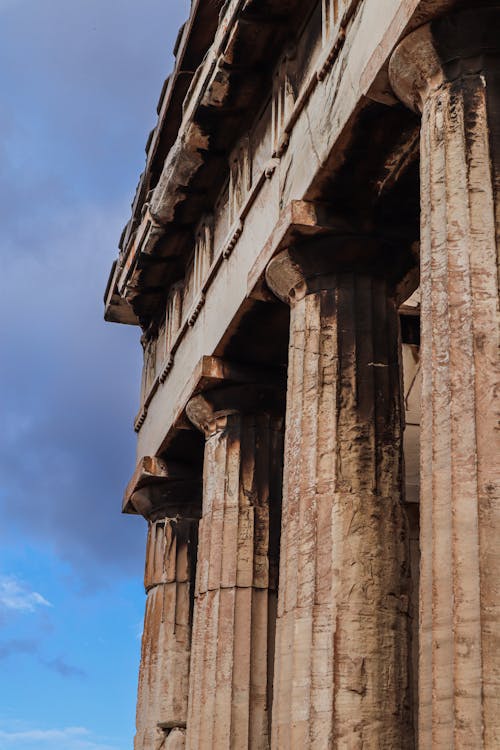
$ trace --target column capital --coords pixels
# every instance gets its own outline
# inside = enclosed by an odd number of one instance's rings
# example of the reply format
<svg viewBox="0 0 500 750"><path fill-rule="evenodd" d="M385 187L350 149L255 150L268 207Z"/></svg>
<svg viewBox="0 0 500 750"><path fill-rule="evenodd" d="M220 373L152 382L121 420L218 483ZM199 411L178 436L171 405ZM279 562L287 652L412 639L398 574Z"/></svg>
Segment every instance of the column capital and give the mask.
<svg viewBox="0 0 500 750"><path fill-rule="evenodd" d="M140 514L148 521L154 521L164 518L172 518L199 519L201 511L202 477L197 475L193 467L177 462L165 460L158 457L147 456L141 459L125 491L123 503L124 512Z"/></svg>
<svg viewBox="0 0 500 750"><path fill-rule="evenodd" d="M381 238L363 235L333 235L291 247L281 252L270 261L266 271L266 282L276 296L290 305L310 294L336 285L338 274L351 273L382 278L392 281L396 284L405 273L408 256L404 253L397 253L390 243Z"/></svg>
<svg viewBox="0 0 500 750"><path fill-rule="evenodd" d="M500 65L500 2L481 2L482 7L465 9L442 17L420 27L403 39L394 52L390 61L389 74L392 87L397 97L411 109L416 112L421 112L428 97L446 83L450 83L466 76L480 75L494 62L495 66Z"/></svg>
<svg viewBox="0 0 500 750"><path fill-rule="evenodd" d="M192 398L186 408L187 417L196 428L203 432L207 439L226 427L228 417L232 415L267 414L281 416L284 411L284 390L275 385L269 385L247 384L249 385L231 386L206 391Z"/></svg>

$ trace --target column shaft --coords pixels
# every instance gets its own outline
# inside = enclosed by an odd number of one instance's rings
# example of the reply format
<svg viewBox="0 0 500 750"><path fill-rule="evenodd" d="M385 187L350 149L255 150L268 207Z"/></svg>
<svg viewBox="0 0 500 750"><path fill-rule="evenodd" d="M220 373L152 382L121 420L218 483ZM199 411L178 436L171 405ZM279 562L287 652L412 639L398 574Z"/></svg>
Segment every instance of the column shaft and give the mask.
<svg viewBox="0 0 500 750"><path fill-rule="evenodd" d="M196 549L197 521L162 520L149 523L145 577L147 599L142 646L137 709L137 732L134 746L135 750L163 750L171 747L180 748L184 746L184 734L187 717L191 623L190 589L193 583L194 571L193 555Z"/></svg>
<svg viewBox="0 0 500 750"><path fill-rule="evenodd" d="M487 95L479 76L458 86L446 85L424 105L422 132L422 341L423 404L422 425L422 600L421 703L422 743L482 747L484 720L486 747L500 746L498 699L500 687L500 545L500 500L498 492L498 442L494 438L494 423L498 418L497 375L498 339L496 318L498 302L495 211L487 122Z"/></svg>
<svg viewBox="0 0 500 750"><path fill-rule="evenodd" d="M345 272L328 278L320 289L292 302L291 319L280 576L272 747L276 750L292 748L368 748L390 750L413 747L410 716L408 665L408 592L407 525L402 502L402 406L400 386L398 316L384 281Z"/></svg>
<svg viewBox="0 0 500 750"><path fill-rule="evenodd" d="M423 27L403 41L391 61L391 78L394 88L406 104L422 111L421 161L422 413L421 492L420 689L419 734L420 748L500 748L500 545L499 419L498 314L498 259L500 175L500 8L466 10Z"/></svg>
<svg viewBox="0 0 500 750"><path fill-rule="evenodd" d="M272 693L271 675L277 589L277 542L271 554L270 539L273 535L274 517L280 498L280 454L281 430L279 421L267 415L249 416L232 413L218 421L217 429L209 435L206 444L204 470L203 514L200 529L193 638L187 743L187 750L247 748L265 750L269 747L269 730Z"/></svg>

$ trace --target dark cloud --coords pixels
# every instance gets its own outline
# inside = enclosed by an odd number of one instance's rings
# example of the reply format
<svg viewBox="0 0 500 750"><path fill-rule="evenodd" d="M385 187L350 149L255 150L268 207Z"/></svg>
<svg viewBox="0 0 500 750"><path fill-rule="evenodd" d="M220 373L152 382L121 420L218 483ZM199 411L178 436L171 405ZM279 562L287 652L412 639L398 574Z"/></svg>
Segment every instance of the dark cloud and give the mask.
<svg viewBox="0 0 500 750"><path fill-rule="evenodd" d="M2 362L0 384L2 399L2 433L0 439L0 511L2 515L1 543L17 538L48 546L72 565L80 580L103 586L115 575L139 574L143 558L144 530L142 521L120 516L121 493L134 468L135 437L131 425L138 399L140 362L137 330L103 323L102 296L122 226L127 220L135 183L144 162L143 146L154 117L157 96L171 63L171 49L177 28L187 13L190 1L169 0L88 0L84 3L69 3L65 0L22 0L0 8L0 86L3 92L0 117L0 209L2 217L2 294L0 298Z"/></svg>
<svg viewBox="0 0 500 750"><path fill-rule="evenodd" d="M64 678L77 678L81 679L87 677L87 675L85 671L66 662L61 656L57 658L48 660L41 660L44 665Z"/></svg>
<svg viewBox="0 0 500 750"><path fill-rule="evenodd" d="M76 238L71 220L52 241L50 260L25 259L8 262L3 274L9 281L0 306L6 310L19 308L15 324L5 335L9 356L0 376L0 384L7 404L2 441L0 472L4 482L1 501L3 518L22 526L22 535L48 539L63 557L103 584L107 581L99 572L103 564L119 567L124 574L140 570L143 543L142 522L120 516L121 494L134 465L134 436L131 425L139 387L139 349L137 331L103 324L101 307L102 285L108 267L101 256L94 259L94 252L116 227L116 219L108 229L106 216L86 212L73 218L81 230Z"/></svg>
<svg viewBox="0 0 500 750"><path fill-rule="evenodd" d="M87 673L84 670L69 663L63 657L47 658L43 657L40 652L40 642L32 638L27 638L23 639L10 639L0 644L0 661L21 655L37 656L39 662L47 668L65 678L71 679L75 678L82 679L87 677Z"/></svg>
<svg viewBox="0 0 500 750"><path fill-rule="evenodd" d="M15 656L21 654L35 654L38 650L38 643L32 639L12 639L0 644L0 661L8 657Z"/></svg>
<svg viewBox="0 0 500 750"><path fill-rule="evenodd" d="M50 164L53 172L67 177L71 194L80 196L90 189L104 199L125 177L127 190L132 192L133 182L143 165L143 148L148 130L154 125L155 106L162 82L172 65L172 47L179 25L187 14L190 3L185 0L88 0L84 3L69 3L65 0L21 0L2 14L3 43L0 52L0 63L4 71L5 89L19 114L23 114L24 148L22 154L16 149L16 163L30 163L30 172L36 171L40 164ZM135 141L138 147L132 154L129 147Z"/></svg>
<svg viewBox="0 0 500 750"><path fill-rule="evenodd" d="M57 656L54 658L45 658L41 652L42 641L33 638L12 638L0 644L0 662L10 658L22 655L36 656L41 664L48 669L63 677L70 679L75 678L82 679L87 677L87 673L82 669L71 664L62 656Z"/></svg>

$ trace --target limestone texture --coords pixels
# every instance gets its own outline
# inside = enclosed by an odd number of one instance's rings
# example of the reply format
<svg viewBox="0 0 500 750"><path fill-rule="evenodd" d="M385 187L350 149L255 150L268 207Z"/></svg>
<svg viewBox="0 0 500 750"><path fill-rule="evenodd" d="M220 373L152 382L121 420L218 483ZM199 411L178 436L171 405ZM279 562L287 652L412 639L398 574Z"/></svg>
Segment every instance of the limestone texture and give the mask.
<svg viewBox="0 0 500 750"><path fill-rule="evenodd" d="M206 434L204 473L203 512L200 524L186 748L190 750L220 750L240 747L265 750L269 745L275 619L276 613L280 486L281 482L280 445L282 441L282 419L266 413L247 414L231 409L214 412L206 399L200 395L188 405L188 415Z"/></svg>
<svg viewBox="0 0 500 750"><path fill-rule="evenodd" d="M498 262L500 159L500 70L499 59L500 7L469 9L420 28L402 42L390 63L393 87L404 102L422 112L421 153L422 426L421 431L421 479L420 698L419 725L420 747L495 748L500 747L500 625L500 480L498 326Z"/></svg>
<svg viewBox="0 0 500 750"><path fill-rule="evenodd" d="M408 673L409 643L408 618L408 533L402 493L402 415L397 310L385 280L348 272L335 273L331 254L305 247L299 251L285 252L271 263L267 273L268 285L291 304L291 313L280 575L273 716L272 748L383 748L395 750L413 747Z"/></svg>
<svg viewBox="0 0 500 750"><path fill-rule="evenodd" d="M172 730L186 727L188 692L191 631L190 588L193 584L194 564L193 557L196 553L197 521L179 521L175 519L163 519L149 524L145 576L147 598L142 647L137 708L137 729L134 750L161 750L166 739L172 743L168 733Z"/></svg>
<svg viewBox="0 0 500 750"><path fill-rule="evenodd" d="M146 162L105 293L105 319L141 326L144 364L139 409L133 425L138 437L136 466L123 498L123 512L145 517L149 525L146 582L148 595L140 672L136 750L492 750L500 749L500 449L499 440L500 40L500 0L194 0L176 44L174 73L165 81L158 108L158 122L148 141Z"/></svg>

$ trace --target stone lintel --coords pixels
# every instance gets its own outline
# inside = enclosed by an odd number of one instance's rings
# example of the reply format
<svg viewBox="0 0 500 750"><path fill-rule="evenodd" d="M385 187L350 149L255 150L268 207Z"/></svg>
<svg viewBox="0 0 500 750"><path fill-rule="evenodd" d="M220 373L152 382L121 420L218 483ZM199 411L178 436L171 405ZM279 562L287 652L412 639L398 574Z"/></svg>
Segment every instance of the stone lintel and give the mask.
<svg viewBox="0 0 500 750"><path fill-rule="evenodd" d="M180 517L197 519L200 515L201 489L201 476L197 477L193 468L177 462L167 461L157 457L148 456L141 459L124 493L122 512L129 514L139 514L150 520L154 520L162 516L169 517Z"/></svg>

